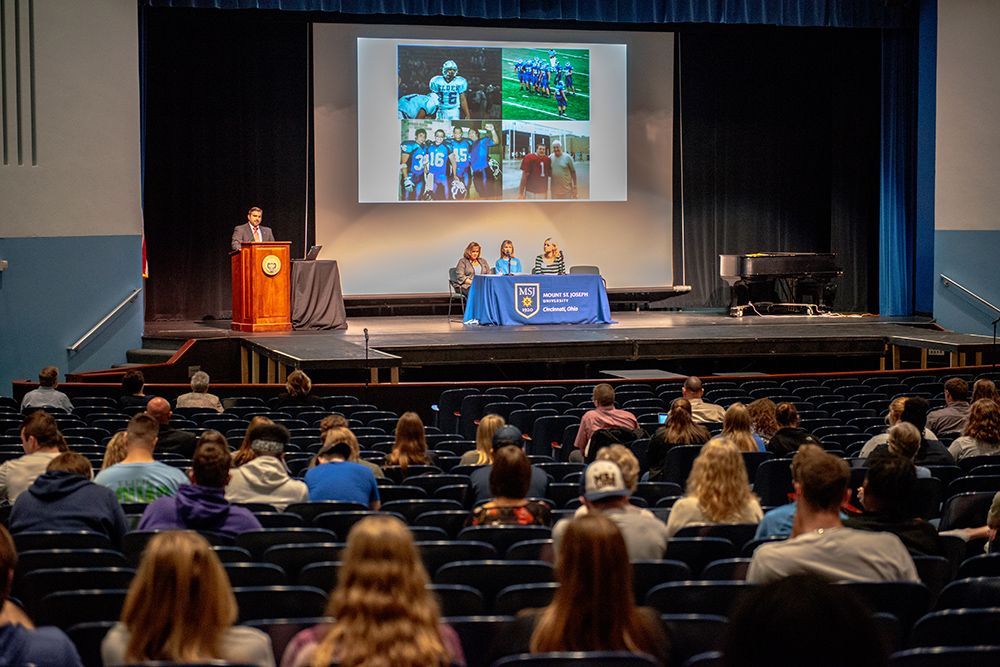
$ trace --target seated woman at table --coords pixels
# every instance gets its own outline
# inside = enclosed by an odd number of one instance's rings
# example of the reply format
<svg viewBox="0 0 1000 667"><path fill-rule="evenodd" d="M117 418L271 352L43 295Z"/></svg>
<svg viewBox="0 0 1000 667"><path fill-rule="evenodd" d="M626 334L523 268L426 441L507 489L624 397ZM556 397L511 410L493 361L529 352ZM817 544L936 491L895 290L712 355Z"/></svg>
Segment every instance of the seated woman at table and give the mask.
<svg viewBox="0 0 1000 667"><path fill-rule="evenodd" d="M475 274L490 274L490 269L488 263L481 256L481 246L475 242L471 242L464 251L463 258L459 260L456 270L457 276L457 285L463 295L467 296Z"/></svg>
<svg viewBox="0 0 1000 667"><path fill-rule="evenodd" d="M564 275L566 272L563 253L559 249L557 243L553 238L547 238L544 243L544 250L543 254L537 256L535 262L532 274L555 274Z"/></svg>
<svg viewBox="0 0 1000 667"><path fill-rule="evenodd" d="M511 240L504 240L501 245L500 252L500 256L495 265L495 270L498 275L513 274L518 274L522 272L522 266L520 260L514 257L514 248Z"/></svg>

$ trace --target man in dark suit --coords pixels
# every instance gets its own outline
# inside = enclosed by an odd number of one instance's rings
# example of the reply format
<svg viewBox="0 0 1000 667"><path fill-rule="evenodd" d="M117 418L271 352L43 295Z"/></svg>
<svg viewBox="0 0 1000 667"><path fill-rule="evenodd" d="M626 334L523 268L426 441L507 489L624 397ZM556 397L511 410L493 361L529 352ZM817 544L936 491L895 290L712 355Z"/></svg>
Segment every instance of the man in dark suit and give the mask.
<svg viewBox="0 0 1000 667"><path fill-rule="evenodd" d="M237 251L241 249L241 243L246 242L258 242L275 241L271 228L267 227L261 226L262 210L257 207L252 207L248 213L248 222L235 227L233 232L231 246L233 251Z"/></svg>
<svg viewBox="0 0 1000 667"><path fill-rule="evenodd" d="M186 458L192 458L198 440L194 433L187 431L175 429L169 425L171 411L169 403L164 398L156 397L151 399L147 405L146 413L153 417L159 424L158 435L156 443L157 450L174 452L181 454Z"/></svg>

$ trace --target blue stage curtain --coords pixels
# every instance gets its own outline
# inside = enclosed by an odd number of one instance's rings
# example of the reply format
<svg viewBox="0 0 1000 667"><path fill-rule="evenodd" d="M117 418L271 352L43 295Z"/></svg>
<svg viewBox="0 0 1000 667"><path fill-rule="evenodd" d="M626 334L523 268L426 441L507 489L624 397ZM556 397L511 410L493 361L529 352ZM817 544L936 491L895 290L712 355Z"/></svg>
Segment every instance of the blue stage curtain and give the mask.
<svg viewBox="0 0 1000 667"><path fill-rule="evenodd" d="M916 230L916 192L917 58L917 30L913 28L883 31L882 42L882 134L879 295L881 316L913 315L915 307L914 279L917 237Z"/></svg>
<svg viewBox="0 0 1000 667"><path fill-rule="evenodd" d="M145 4L155 7L175 7L339 12L346 14L391 14L409 16L442 16L478 19L565 20L612 23L693 23L756 24L861 28L890 28L902 25L906 11L899 3L876 0L145 0Z"/></svg>

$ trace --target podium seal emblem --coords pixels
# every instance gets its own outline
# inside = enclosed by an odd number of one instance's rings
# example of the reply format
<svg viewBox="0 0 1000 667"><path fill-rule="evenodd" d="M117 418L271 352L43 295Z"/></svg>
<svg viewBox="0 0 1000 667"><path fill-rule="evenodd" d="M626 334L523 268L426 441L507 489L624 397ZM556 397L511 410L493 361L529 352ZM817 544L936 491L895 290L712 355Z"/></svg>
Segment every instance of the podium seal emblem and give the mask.
<svg viewBox="0 0 1000 667"><path fill-rule="evenodd" d="M264 257L262 261L262 269L265 275L272 277L276 275L280 272L282 264L280 258L275 255L271 254Z"/></svg>

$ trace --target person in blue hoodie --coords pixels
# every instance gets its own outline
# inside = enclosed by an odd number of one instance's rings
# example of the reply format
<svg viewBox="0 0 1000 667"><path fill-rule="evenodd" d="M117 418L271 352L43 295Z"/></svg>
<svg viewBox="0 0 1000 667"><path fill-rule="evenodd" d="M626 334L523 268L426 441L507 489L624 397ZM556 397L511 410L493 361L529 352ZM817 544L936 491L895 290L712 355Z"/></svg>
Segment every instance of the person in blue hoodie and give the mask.
<svg viewBox="0 0 1000 667"><path fill-rule="evenodd" d="M17 560L17 552L10 533L0 525L0 603L2 607L0 614L0 665L21 665L32 664L41 666L82 667L82 662L75 646L62 630L49 626L35 628L28 617L15 605L8 600Z"/></svg>
<svg viewBox="0 0 1000 667"><path fill-rule="evenodd" d="M137 530L191 530L212 532L231 540L238 534L263 528L258 519L247 509L230 503L225 498L225 488L230 478L231 457L224 437L216 431L206 431L200 438L194 454L190 476L191 484L179 486L175 497L161 497L148 506L139 521Z"/></svg>
<svg viewBox="0 0 1000 667"><path fill-rule="evenodd" d="M45 472L19 497L11 512L9 523L11 534L31 531L89 531L107 536L116 549L120 549L123 536L130 530L127 519L113 491L91 481L93 470L90 461L79 453L66 452L53 459L48 465Z"/></svg>

